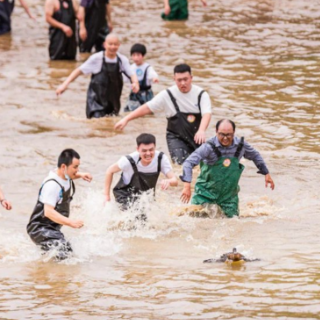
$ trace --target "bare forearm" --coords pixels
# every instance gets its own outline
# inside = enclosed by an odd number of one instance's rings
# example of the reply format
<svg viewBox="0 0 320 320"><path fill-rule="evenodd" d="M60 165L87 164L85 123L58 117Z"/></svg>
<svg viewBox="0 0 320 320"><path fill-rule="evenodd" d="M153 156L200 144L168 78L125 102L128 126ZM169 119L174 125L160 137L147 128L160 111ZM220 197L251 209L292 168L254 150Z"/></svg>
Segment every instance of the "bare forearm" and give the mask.
<svg viewBox="0 0 320 320"><path fill-rule="evenodd" d="M165 6L169 6L169 0L164 0L164 4Z"/></svg>
<svg viewBox="0 0 320 320"><path fill-rule="evenodd" d="M24 0L20 0L21 5L24 9L26 13L27 13L29 17L33 17L32 16L29 9L27 4Z"/></svg>
<svg viewBox="0 0 320 320"><path fill-rule="evenodd" d="M112 22L111 17L111 9L112 11L111 6L111 4L110 3L106 5L106 14L107 22L110 23Z"/></svg>
<svg viewBox="0 0 320 320"><path fill-rule="evenodd" d="M45 212L44 213L45 217L46 217L52 221L61 225L64 225L69 226L70 222L70 219L66 217L65 217L52 208L45 208Z"/></svg>
<svg viewBox="0 0 320 320"><path fill-rule="evenodd" d="M208 127L211 120L211 114L207 113L209 114L204 114L202 117L201 122L199 127L199 131L206 131L206 130Z"/></svg>
<svg viewBox="0 0 320 320"><path fill-rule="evenodd" d="M170 186L174 187L178 186L178 181L176 177L174 177L170 179Z"/></svg>
<svg viewBox="0 0 320 320"><path fill-rule="evenodd" d="M78 68L74 70L68 77L64 82L63 85L67 86L72 82L82 73L80 69Z"/></svg>
<svg viewBox="0 0 320 320"><path fill-rule="evenodd" d="M106 173L105 184L105 195L110 197L110 188L112 183L113 177L113 173L108 171L108 169Z"/></svg>
<svg viewBox="0 0 320 320"><path fill-rule="evenodd" d="M152 114L152 113L147 104L145 104L143 105L135 110L136 111L131 112L130 114L126 116L127 121L130 121L137 118L145 116L145 115Z"/></svg>
<svg viewBox="0 0 320 320"><path fill-rule="evenodd" d="M80 27L85 27L85 8L81 6L80 5L78 12L78 18Z"/></svg>
<svg viewBox="0 0 320 320"><path fill-rule="evenodd" d="M52 27L57 28L63 30L64 24L59 22L50 15L48 14L46 14L46 22L48 22Z"/></svg>

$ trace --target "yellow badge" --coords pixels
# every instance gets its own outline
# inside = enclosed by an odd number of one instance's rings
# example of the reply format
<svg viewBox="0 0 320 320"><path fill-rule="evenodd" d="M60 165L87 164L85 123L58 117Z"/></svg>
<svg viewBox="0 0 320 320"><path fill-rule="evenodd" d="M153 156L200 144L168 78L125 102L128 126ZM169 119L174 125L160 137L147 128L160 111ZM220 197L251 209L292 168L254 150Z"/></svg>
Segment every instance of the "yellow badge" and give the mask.
<svg viewBox="0 0 320 320"><path fill-rule="evenodd" d="M196 117L193 115L188 115L187 120L189 123L193 123L195 121Z"/></svg>
<svg viewBox="0 0 320 320"><path fill-rule="evenodd" d="M231 162L231 160L227 158L227 160L226 158L223 162L223 166L228 167L230 166Z"/></svg>

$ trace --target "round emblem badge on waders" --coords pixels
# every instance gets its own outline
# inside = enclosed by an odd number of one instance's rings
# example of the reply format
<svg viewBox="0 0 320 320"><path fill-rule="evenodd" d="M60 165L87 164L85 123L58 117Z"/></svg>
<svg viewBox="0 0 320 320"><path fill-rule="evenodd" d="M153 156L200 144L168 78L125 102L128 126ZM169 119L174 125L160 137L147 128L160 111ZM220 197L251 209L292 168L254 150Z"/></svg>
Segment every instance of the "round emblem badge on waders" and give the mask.
<svg viewBox="0 0 320 320"><path fill-rule="evenodd" d="M223 162L223 166L225 167L229 167L231 163L231 160L227 158L227 160L226 158Z"/></svg>
<svg viewBox="0 0 320 320"><path fill-rule="evenodd" d="M188 115L187 118L187 120L189 123L193 123L196 119L197 118L193 115Z"/></svg>
<svg viewBox="0 0 320 320"><path fill-rule="evenodd" d="M68 3L64 1L63 3L63 7L66 9L68 9L69 8L69 4Z"/></svg>

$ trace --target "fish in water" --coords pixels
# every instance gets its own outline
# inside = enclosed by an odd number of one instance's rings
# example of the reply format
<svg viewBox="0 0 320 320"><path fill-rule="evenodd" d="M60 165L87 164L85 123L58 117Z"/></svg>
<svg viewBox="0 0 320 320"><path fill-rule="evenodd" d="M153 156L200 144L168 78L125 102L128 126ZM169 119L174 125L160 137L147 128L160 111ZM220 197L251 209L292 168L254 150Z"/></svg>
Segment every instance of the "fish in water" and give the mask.
<svg viewBox="0 0 320 320"><path fill-rule="evenodd" d="M219 259L208 259L203 261L204 263L223 262L245 262L260 261L260 259L249 259L243 256L241 253L237 252L237 249L235 248L234 247L232 252L229 252L222 255L221 256Z"/></svg>

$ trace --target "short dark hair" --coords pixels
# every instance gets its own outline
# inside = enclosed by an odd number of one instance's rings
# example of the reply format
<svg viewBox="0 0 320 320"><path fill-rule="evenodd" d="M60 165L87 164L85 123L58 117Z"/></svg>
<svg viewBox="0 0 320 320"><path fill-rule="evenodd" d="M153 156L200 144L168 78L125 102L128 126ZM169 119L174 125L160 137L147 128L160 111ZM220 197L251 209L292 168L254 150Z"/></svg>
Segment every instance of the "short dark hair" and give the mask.
<svg viewBox="0 0 320 320"><path fill-rule="evenodd" d="M230 123L232 125L233 129L234 132L236 128L236 127L235 123L231 120L227 119L223 119L219 120L216 124L216 131L218 131L220 124L225 121Z"/></svg>
<svg viewBox="0 0 320 320"><path fill-rule="evenodd" d="M145 45L138 43L134 44L131 48L130 53L132 55L134 53L139 53L143 55L141 56L145 56L147 52L147 50L145 46Z"/></svg>
<svg viewBox="0 0 320 320"><path fill-rule="evenodd" d="M73 158L80 159L80 156L75 150L71 149L66 149L62 151L58 159L58 167L60 168L62 164L65 164L67 166L71 165L73 160Z"/></svg>
<svg viewBox="0 0 320 320"><path fill-rule="evenodd" d="M176 65L174 68L174 74L178 73L182 73L189 72L191 75L191 67L189 65L185 64L178 64L180 65Z"/></svg>
<svg viewBox="0 0 320 320"><path fill-rule="evenodd" d="M137 144L138 148L141 144L156 144L156 139L154 135L146 133L141 133L136 139Z"/></svg>

